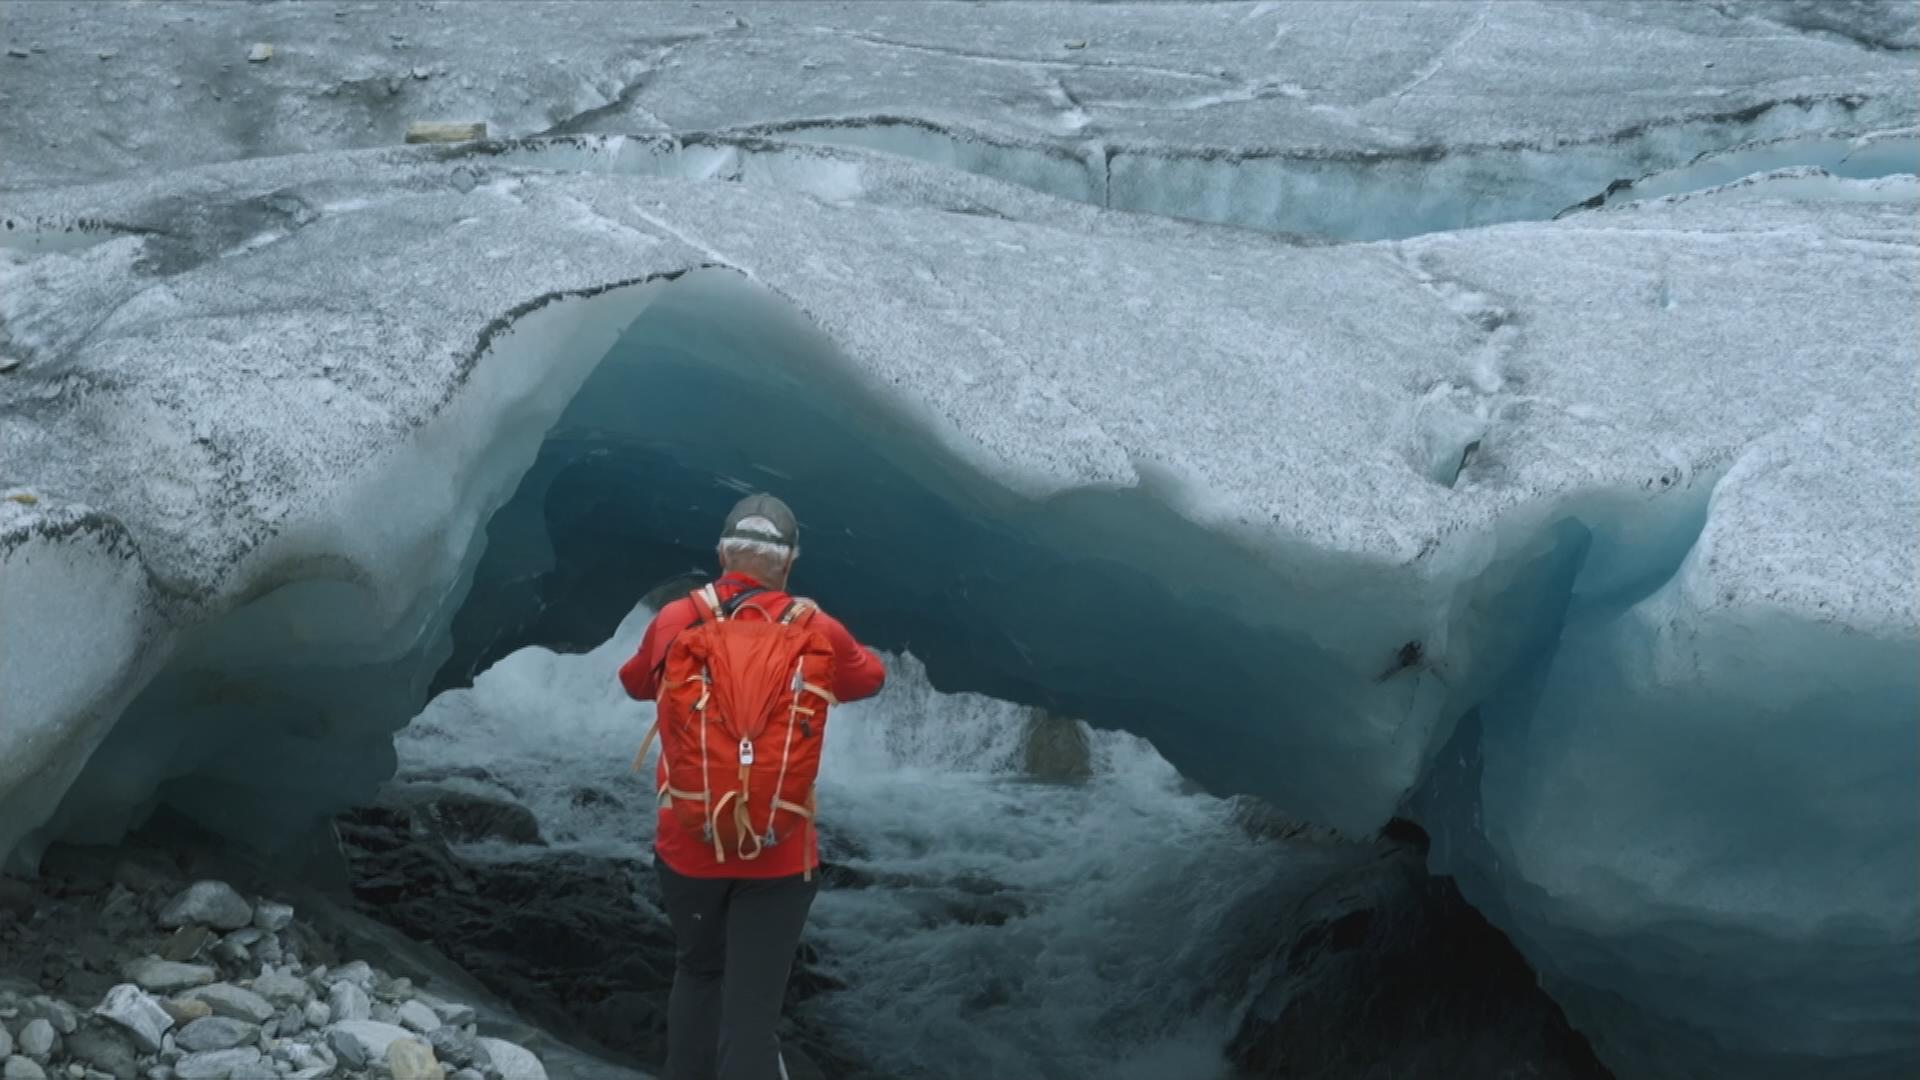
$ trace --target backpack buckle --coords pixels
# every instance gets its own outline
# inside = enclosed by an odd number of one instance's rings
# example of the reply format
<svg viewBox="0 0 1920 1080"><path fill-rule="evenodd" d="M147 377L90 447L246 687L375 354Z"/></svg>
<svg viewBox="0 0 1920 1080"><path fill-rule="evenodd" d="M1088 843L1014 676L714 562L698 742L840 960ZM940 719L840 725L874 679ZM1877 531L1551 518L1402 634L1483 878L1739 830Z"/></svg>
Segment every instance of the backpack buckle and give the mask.
<svg viewBox="0 0 1920 1080"><path fill-rule="evenodd" d="M751 740L744 738L740 741L738 757L741 765L750 767L754 762L754 748Z"/></svg>

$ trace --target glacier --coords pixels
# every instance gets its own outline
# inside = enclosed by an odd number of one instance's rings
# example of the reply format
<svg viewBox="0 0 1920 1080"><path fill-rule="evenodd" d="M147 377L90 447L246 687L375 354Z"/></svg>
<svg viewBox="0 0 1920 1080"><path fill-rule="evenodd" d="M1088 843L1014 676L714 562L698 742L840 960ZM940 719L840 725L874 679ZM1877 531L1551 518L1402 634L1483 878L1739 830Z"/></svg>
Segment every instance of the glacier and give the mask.
<svg viewBox="0 0 1920 1080"><path fill-rule="evenodd" d="M1520 948L1605 1061L1623 1075L1901 1075L1920 1061L1918 822L1920 408L1912 46L1795 6L1365 6L1065 9L996 4L997 24L939 26L900 6L667 8L613 35L565 6L526 21L491 7L461 21L356 5L251 9L230 22L169 4L73 30L71 6L9 8L8 31L115 56L53 71L30 55L0 70L0 616L0 852L24 869L51 838L112 839L162 804L265 847L288 842L394 774L393 736L435 691L463 684L539 632L600 644L654 577L701 564L708 520L735 486L777 484L807 515L810 586L890 648L913 650L935 686L1045 706L1145 738L1183 776L1360 837L1406 814L1434 835L1433 860ZM425 108L486 115L509 140L456 147L387 147ZM1631 45L1599 86L1546 70L1599 27ZM581 564L615 567L630 594L549 611ZM109 75L153 34L180 40L141 98ZM1385 18L1406 29L1366 63L1328 42ZM786 409L802 432L742 430L715 401ZM220 58L267 37L282 44L265 73ZM1648 81L1672 92L1595 95Z"/></svg>

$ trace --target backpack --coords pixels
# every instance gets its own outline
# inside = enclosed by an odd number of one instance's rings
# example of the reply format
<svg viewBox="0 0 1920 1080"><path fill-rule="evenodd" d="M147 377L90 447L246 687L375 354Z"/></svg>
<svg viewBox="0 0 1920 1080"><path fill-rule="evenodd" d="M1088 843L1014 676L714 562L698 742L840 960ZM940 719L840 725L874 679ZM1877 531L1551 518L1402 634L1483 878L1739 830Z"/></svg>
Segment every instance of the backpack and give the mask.
<svg viewBox="0 0 1920 1080"><path fill-rule="evenodd" d="M744 601L767 590L749 588L721 604L712 584L688 595L697 612L696 622L678 635L668 648L658 691L656 720L634 761L642 769L648 746L658 736L664 768L658 798L684 828L711 844L718 862L735 856L747 862L804 829L811 844L815 810L814 787L819 769L828 709L833 703L834 652L831 643L812 623L816 608L809 600L791 600L778 617Z"/></svg>

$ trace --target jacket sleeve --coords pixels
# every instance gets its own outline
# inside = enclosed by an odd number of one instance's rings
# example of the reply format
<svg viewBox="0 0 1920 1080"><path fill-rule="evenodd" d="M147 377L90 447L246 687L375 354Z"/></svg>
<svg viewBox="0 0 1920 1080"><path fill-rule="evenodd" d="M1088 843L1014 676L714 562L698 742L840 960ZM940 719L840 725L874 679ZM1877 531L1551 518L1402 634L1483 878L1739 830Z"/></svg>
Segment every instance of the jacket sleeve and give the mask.
<svg viewBox="0 0 1920 1080"><path fill-rule="evenodd" d="M661 667L668 647L676 636L693 622L689 606L685 601L676 601L663 608L649 624L637 651L619 670L619 680L629 696L637 700L653 701L657 694Z"/></svg>
<svg viewBox="0 0 1920 1080"><path fill-rule="evenodd" d="M835 676L832 691L837 700L844 703L873 697L884 685L886 674L883 664L873 652L858 642L844 625L823 611L818 611L816 617L821 628L832 644L835 652Z"/></svg>

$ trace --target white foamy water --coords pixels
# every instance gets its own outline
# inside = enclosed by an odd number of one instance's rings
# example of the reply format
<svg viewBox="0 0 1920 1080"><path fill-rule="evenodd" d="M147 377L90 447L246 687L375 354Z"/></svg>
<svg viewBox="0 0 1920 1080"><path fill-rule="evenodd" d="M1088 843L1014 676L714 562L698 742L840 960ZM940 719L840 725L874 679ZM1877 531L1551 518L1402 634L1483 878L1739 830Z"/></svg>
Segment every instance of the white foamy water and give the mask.
<svg viewBox="0 0 1920 1080"><path fill-rule="evenodd" d="M888 1076L939 1078L1220 1078L1241 992L1231 973L1246 906L1256 896L1281 897L1318 879L1334 855L1254 835L1235 821L1235 804L1194 793L1146 742L1117 733L1091 733L1092 777L1078 783L1044 783L1023 774L1029 709L977 695L939 693L912 656L888 657L889 687L872 701L840 707L831 717L820 795L826 856L869 884L823 889L808 929L827 971L848 986L808 1006ZM614 677L651 614L640 609L599 650L574 657L528 647L499 662L468 689L443 694L397 738L403 778L457 774L448 783L515 798L533 811L554 848L649 860L654 821L649 781L630 772L633 752L652 718L653 705L628 701ZM467 851L481 858L525 858L529 849L490 844ZM484 771L491 779L457 776L460 770Z"/></svg>

